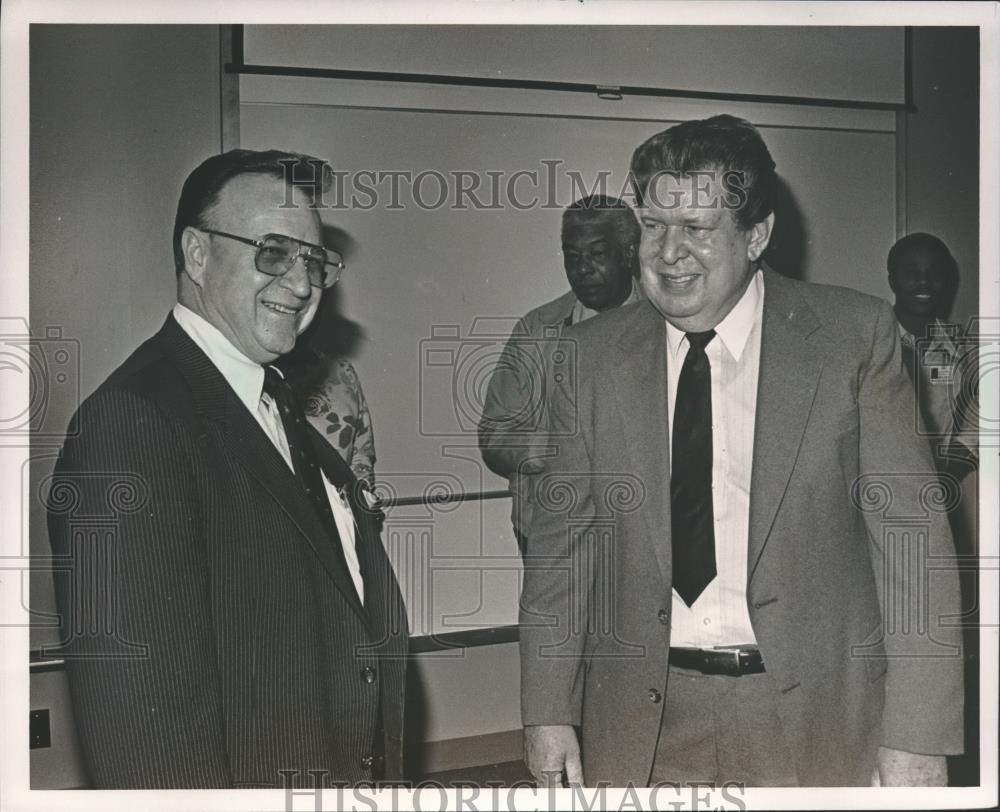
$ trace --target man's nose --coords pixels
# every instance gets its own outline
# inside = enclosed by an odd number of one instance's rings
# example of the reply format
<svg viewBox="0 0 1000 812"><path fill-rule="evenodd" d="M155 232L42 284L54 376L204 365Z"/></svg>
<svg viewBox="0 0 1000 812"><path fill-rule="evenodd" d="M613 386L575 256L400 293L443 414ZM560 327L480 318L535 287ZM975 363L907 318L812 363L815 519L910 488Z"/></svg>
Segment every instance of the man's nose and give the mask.
<svg viewBox="0 0 1000 812"><path fill-rule="evenodd" d="M687 248L684 239L683 227L668 227L664 236L660 250L660 258L667 264L673 265L679 260L687 256Z"/></svg>
<svg viewBox="0 0 1000 812"><path fill-rule="evenodd" d="M579 274L585 276L593 275L597 270L597 266L590 254L582 254L577 264L577 269Z"/></svg>
<svg viewBox="0 0 1000 812"><path fill-rule="evenodd" d="M311 285L305 263L305 256L299 255L293 259L291 267L280 278L280 282L299 298L308 298L311 294Z"/></svg>

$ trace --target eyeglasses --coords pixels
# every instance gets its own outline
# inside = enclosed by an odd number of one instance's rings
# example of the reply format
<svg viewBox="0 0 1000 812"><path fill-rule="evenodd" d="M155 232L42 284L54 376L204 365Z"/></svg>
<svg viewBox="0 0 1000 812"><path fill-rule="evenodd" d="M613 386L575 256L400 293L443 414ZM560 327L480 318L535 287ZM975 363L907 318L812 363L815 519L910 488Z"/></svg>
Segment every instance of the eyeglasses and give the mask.
<svg viewBox="0 0 1000 812"><path fill-rule="evenodd" d="M303 258L304 265L311 285L318 288L331 288L338 282L342 272L346 266L340 254L317 245L278 234L267 234L261 240L252 239L212 229L199 229L210 234L224 237L241 242L256 248L255 265L258 271L273 277L279 277L289 272L299 257Z"/></svg>

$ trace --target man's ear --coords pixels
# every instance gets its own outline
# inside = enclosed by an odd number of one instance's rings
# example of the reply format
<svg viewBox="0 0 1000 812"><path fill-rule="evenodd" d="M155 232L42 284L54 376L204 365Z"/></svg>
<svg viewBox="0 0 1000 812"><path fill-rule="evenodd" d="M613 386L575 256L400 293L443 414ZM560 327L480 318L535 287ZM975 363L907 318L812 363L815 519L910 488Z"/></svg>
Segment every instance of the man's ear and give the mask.
<svg viewBox="0 0 1000 812"><path fill-rule="evenodd" d="M196 285L201 286L207 266L208 252L207 235L192 227L186 227L182 233L181 238L181 246L184 259L184 272Z"/></svg>
<svg viewBox="0 0 1000 812"><path fill-rule="evenodd" d="M747 250L749 258L751 262L757 261L763 253L769 242L772 232L775 217L773 211L768 217L757 223L751 228L750 235L750 239Z"/></svg>

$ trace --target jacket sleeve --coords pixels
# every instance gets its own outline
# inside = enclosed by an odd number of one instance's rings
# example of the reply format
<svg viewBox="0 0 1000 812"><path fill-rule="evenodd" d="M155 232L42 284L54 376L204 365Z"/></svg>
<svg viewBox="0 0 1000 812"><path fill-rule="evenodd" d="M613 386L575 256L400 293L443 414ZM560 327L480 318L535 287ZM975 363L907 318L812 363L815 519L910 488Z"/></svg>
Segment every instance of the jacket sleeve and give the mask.
<svg viewBox="0 0 1000 812"><path fill-rule="evenodd" d="M488 384L478 429L479 446L485 463L489 469L500 476L509 477L515 476L521 463L531 454L532 446L543 426L545 399L545 339L540 340L531 335L527 321L521 319L501 352Z"/></svg>
<svg viewBox="0 0 1000 812"><path fill-rule="evenodd" d="M198 452L190 433L176 427L153 404L131 393L111 389L99 392L82 406L55 471L49 496L49 529L53 553L65 563L66 572L55 580L63 644L80 744L94 788L158 788L229 787L234 784L226 747L217 648L214 637L206 549L190 458Z"/></svg>
<svg viewBox="0 0 1000 812"><path fill-rule="evenodd" d="M522 720L523 725L581 724L587 619L590 615L597 561L595 540L589 531L595 517L590 458L581 426L589 424L585 411L586 396L572 380L577 371L570 365L560 385L551 379L546 409L550 451L555 452L544 459L545 468L538 476L529 532L531 543L523 559L524 577L520 608L520 633Z"/></svg>
<svg viewBox="0 0 1000 812"><path fill-rule="evenodd" d="M905 374L894 316L888 303L881 303L874 325L869 362L860 377L858 393L861 477L858 482L863 509L866 497L882 501L880 509L865 511L871 543L872 560L882 614L882 635L886 656L885 700L882 745L909 752L936 755L960 753L963 747L963 662L961 648L959 587L954 547L946 514L957 494L957 482L936 474L929 446L919 427L914 425L913 390Z"/></svg>
<svg viewBox="0 0 1000 812"><path fill-rule="evenodd" d="M952 384L949 394L950 405L946 439L945 452L949 457L958 461L959 465L953 466L963 475L973 468L978 468L979 458L978 444L980 407L979 398L981 365L984 346L982 337L975 333L964 335L959 341L955 357L951 358Z"/></svg>

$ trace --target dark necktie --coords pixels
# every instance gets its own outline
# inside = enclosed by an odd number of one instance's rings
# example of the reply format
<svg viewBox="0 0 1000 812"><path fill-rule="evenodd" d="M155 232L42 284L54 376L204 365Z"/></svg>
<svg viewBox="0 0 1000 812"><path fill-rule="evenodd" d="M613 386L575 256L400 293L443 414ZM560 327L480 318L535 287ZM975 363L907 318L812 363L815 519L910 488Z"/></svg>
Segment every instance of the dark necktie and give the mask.
<svg viewBox="0 0 1000 812"><path fill-rule="evenodd" d="M672 424L671 515L673 586L689 608L716 575L713 504L712 499L712 413L710 364L704 349L716 334L714 330L700 333L686 333L689 346L679 377Z"/></svg>
<svg viewBox="0 0 1000 812"><path fill-rule="evenodd" d="M306 418L288 383L274 367L268 366L265 370L264 392L274 400L282 421L296 477L306 492L329 534L341 562L347 570L339 534L329 501L321 469L309 443L306 431Z"/></svg>

